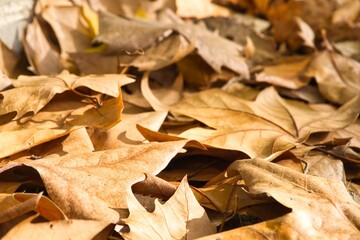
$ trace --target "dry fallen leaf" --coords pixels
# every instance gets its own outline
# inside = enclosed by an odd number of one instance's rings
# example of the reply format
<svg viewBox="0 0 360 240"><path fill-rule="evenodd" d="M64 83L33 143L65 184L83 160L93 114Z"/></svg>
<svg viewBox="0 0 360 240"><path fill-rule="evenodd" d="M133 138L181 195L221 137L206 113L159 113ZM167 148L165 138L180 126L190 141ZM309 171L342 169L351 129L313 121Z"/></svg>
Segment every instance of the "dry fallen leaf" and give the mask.
<svg viewBox="0 0 360 240"><path fill-rule="evenodd" d="M67 220L67 218L61 210L51 201L47 198L39 194L16 193L12 194L1 194L1 212L0 223L4 223L10 220L21 216L29 212L34 211L42 215L45 219L50 220Z"/></svg>
<svg viewBox="0 0 360 240"><path fill-rule="evenodd" d="M1 174L7 174L7 170L12 172L6 181L19 181L15 169L22 169L30 171L27 176L34 181L40 181L36 177L36 172L41 176L41 180L50 197L65 213L69 218L92 219L103 220L116 223L119 219L119 214L111 208L126 208L126 192L134 183L144 179L145 173L158 174L169 162L185 145L188 141L184 140L164 143L151 143L144 145L139 145L123 146L115 149L81 154L69 154L62 157L46 157L35 161L27 159L19 159L4 166L1 170Z"/></svg>
<svg viewBox="0 0 360 240"><path fill-rule="evenodd" d="M149 53L145 51L153 45L160 45L172 36L178 33L186 39L188 46L183 50L181 54L175 52L174 55L179 55L183 57L190 53L195 46L197 52L215 71L220 72L223 66L231 70L244 76L248 76L248 69L246 64L239 52L243 50L241 46L217 35L200 26L187 24L169 24L153 23L153 24L135 19L130 20L109 15L100 15L100 33L96 38L96 40L107 45L107 52L112 52L120 55L126 53L129 55L140 55L145 52L146 57ZM125 41L119 41L120 34L122 36ZM230 62L228 57L224 56L232 56ZM150 66L155 69L159 66ZM135 35L133 29L137 29ZM217 48L220 44L223 48ZM172 59L179 60L179 57ZM126 41L130 37L131 41ZM166 64L171 64L171 61ZM129 36L127 38L123 36ZM163 63L161 66L164 67Z"/></svg>
<svg viewBox="0 0 360 240"><path fill-rule="evenodd" d="M60 59L60 54L56 46L50 42L45 34L44 27L40 24L39 20L35 18L32 23L27 26L25 39L24 42L24 49L26 53L28 59L31 65L31 70L35 73L39 75L48 75L60 73L64 67Z"/></svg>
<svg viewBox="0 0 360 240"><path fill-rule="evenodd" d="M2 92L3 99L1 103L0 115L16 112L16 114L13 118L18 119L27 113L31 112L33 114L37 113L56 95L68 91L78 92L77 88L85 87L98 92L106 94L113 97L119 97L119 90L120 86L132 82L132 79L125 76L114 75L94 76L80 77L64 72L61 74L53 77L41 76L32 77L24 76L20 76L19 79L12 81L15 88ZM91 97L91 95L83 94L86 96ZM22 98L19 98L19 94L21 94ZM94 79L98 79L97 83Z"/></svg>
<svg viewBox="0 0 360 240"><path fill-rule="evenodd" d="M359 133L360 93L360 47L360 0L316 0L312 1L284 0L212 0L190 1L168 0L144 1L136 0L42 1L7 0L1 3L0 44L0 238L5 239L135 239L324 239L359 239L360 219L360 137Z"/></svg>
<svg viewBox="0 0 360 240"><path fill-rule="evenodd" d="M112 75L80 77L68 74L63 74L56 77L49 77L42 76L30 78L23 77L18 80L13 81L15 88L0 93L4 96L0 109L3 114L7 112L2 121L8 122L0 126L1 131L0 135L1 149L1 157L5 157L29 148L65 135L81 127L89 126L101 128L110 128L120 121L120 117L123 106L120 89L121 85L126 84L133 81L133 80L125 76ZM84 87L113 97L102 101L100 96L90 92L89 94L79 92L84 91ZM28 113L36 114L20 121L16 120ZM59 93L66 92L67 90L69 95L63 94L59 96ZM23 97L19 99L18 94L22 92ZM98 100L95 97L100 97L100 103L95 104ZM89 103L86 103L86 97ZM15 119L9 122L13 117Z"/></svg>
<svg viewBox="0 0 360 240"><path fill-rule="evenodd" d="M47 6L42 12L42 16L50 25L54 31L59 42L61 49L62 53L68 53L75 52L89 48L91 46L92 34L93 34L91 28L88 23L84 18L81 8L74 6L63 6L59 7L53 6Z"/></svg>
<svg viewBox="0 0 360 240"><path fill-rule="evenodd" d="M214 233L215 229L211 224L204 209L200 205L197 201L190 188L185 177L180 184L173 196L164 204L159 203L159 201L155 201L155 208L154 212L150 213L146 211L131 193L128 193L128 203L130 215L124 222L130 227L130 232L121 234L126 239L193 239Z"/></svg>
<svg viewBox="0 0 360 240"><path fill-rule="evenodd" d="M113 13L117 15L122 15L128 17L132 17L137 16L145 18L154 19L157 17L159 11L163 9L169 8L175 11L176 7L175 0L165 0L153 1L131 0L93 0L89 3L95 11L100 11Z"/></svg>
<svg viewBox="0 0 360 240"><path fill-rule="evenodd" d="M217 89L197 93L190 96L172 107L171 111L186 115L196 119L215 129L244 129L263 129L268 129L284 131L296 137L306 137L309 133L318 132L329 131L343 128L351 124L358 117L360 97L355 97L339 108L335 110L330 106L322 105L309 105L299 101L287 100L280 97L274 88L268 88L259 93L254 102L245 100ZM243 119L244 116L253 120L249 121Z"/></svg>
<svg viewBox="0 0 360 240"><path fill-rule="evenodd" d="M183 87L183 79L182 75L178 75L170 86L161 88L159 87L155 91L150 88L149 79L150 72L145 72L143 77L141 81L141 91L144 97L149 103L155 111L168 111L169 107L179 101Z"/></svg>
<svg viewBox="0 0 360 240"><path fill-rule="evenodd" d="M307 56L305 57L295 57L280 59L270 65L264 66L264 70L260 73L256 75L256 80L260 82L266 82L271 84L277 86L285 87L291 89L297 89L306 85L307 85L310 80L308 76L304 76L304 73L312 58Z"/></svg>
<svg viewBox="0 0 360 240"><path fill-rule="evenodd" d="M230 14L230 10L212 3L210 0L202 0L195 2L187 0L177 0L176 2L177 10L177 14L178 16L187 18L188 17L192 17L201 18L213 16L229 16Z"/></svg>
<svg viewBox="0 0 360 240"><path fill-rule="evenodd" d="M145 112L138 114L122 114L122 121L110 129L108 130L95 129L95 131L91 138L92 141L96 150L114 149L121 146L125 144L141 144L146 139L136 130L136 123L155 131L159 130L159 129L167 115L167 112Z"/></svg>
<svg viewBox="0 0 360 240"><path fill-rule="evenodd" d="M333 52L324 51L318 54L312 63L308 71L308 75L314 76L319 86L319 90L322 95L327 99L331 101L339 104L343 104L359 94L360 78L360 63L356 61Z"/></svg>
<svg viewBox="0 0 360 240"><path fill-rule="evenodd" d="M360 214L360 207L351 197L348 193L343 183L337 180L323 178L302 174L278 165L258 159L234 162L230 175L239 174L244 178L246 187L248 187L251 194L268 194L287 207L292 209L292 212L279 218L251 226L236 229L216 235L202 238L205 239L212 239L217 238L221 239L234 238L240 238L263 239L264 235L274 238L298 239L319 238L342 238L355 239L359 238Z"/></svg>
<svg viewBox="0 0 360 240"><path fill-rule="evenodd" d="M75 235L77 239L92 239L105 234L101 234L102 230L106 231L105 236L108 235L109 231L108 227L110 223L102 221L88 220L75 219L69 220L55 221L45 222L36 222L37 215L33 216L30 216L19 223L6 234L1 238L7 240L20 238L21 239L55 239L72 239Z"/></svg>

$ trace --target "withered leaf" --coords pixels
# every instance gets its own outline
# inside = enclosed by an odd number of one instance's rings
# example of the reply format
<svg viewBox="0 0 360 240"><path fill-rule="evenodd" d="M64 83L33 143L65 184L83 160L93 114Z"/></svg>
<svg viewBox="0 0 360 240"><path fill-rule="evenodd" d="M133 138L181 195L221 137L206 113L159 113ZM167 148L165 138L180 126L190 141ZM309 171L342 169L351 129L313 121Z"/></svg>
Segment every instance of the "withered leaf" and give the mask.
<svg viewBox="0 0 360 240"><path fill-rule="evenodd" d="M325 51L318 54L311 64L307 74L315 77L318 84L320 93L327 99L331 101L339 104L343 104L359 94L360 88L360 63L352 59L343 56L333 52Z"/></svg>
<svg viewBox="0 0 360 240"><path fill-rule="evenodd" d="M1 238L9 240L17 238L26 239L50 239L72 239L75 235L77 239L92 239L99 235L103 230L106 231L106 235L108 235L109 229L105 229L111 224L105 221L85 220L77 219L57 221L43 222L36 222L37 215L34 215L27 218L22 221L13 228L4 236Z"/></svg>
<svg viewBox="0 0 360 240"><path fill-rule="evenodd" d="M128 19L116 17L108 14L100 15L100 34L96 38L97 41L104 43L108 46L107 53L122 53L127 52L130 54L142 53L153 45L157 45L161 44L173 34L179 34L186 38L189 50L185 51L188 55L195 46L197 52L215 71L220 72L222 67L226 67L231 70L244 76L249 76L248 68L244 60L240 54L242 47L235 43L221 37L209 31L205 28L200 26L188 24L165 24L157 22L151 23L134 19ZM120 35L126 40L118 42ZM152 68L158 68L153 65ZM168 64L172 64L171 60ZM129 36L125 38L122 36ZM101 27L104 24L104 28ZM222 46L220 49L218 46Z"/></svg>
<svg viewBox="0 0 360 240"><path fill-rule="evenodd" d="M20 159L8 164L0 169L1 174L6 174L7 170L11 171L8 181L17 179L16 173L12 171L16 169L32 168L40 175L43 183L50 197L65 213L70 218L93 219L104 220L116 223L119 219L118 213L110 208L127 208L126 199L126 191L136 182L143 180L146 173L156 174L160 172L169 162L185 145L189 141L184 140L162 143L151 143L144 145L138 145L123 146L116 149L89 153L77 154L69 154L62 157L46 157L35 161L26 159ZM34 174L31 170L28 176L31 179L37 180Z"/></svg>
<svg viewBox="0 0 360 240"><path fill-rule="evenodd" d="M358 230L360 225L359 205L355 202L348 193L343 183L337 180L306 175L278 165L273 163L258 159L239 161L233 164L233 170L238 172L244 179L250 193L255 194L267 193L285 206L292 209L292 212L279 218L243 228L238 228L223 234L219 234L219 237L227 238L238 237L249 237L255 239L263 239L263 235L284 238L334 238L358 238L359 234Z"/></svg>
<svg viewBox="0 0 360 240"><path fill-rule="evenodd" d="M31 112L35 114L41 110L55 95L68 91L77 92L77 88L85 87L100 93L106 94L113 97L118 97L120 93L119 90L120 86L132 82L133 80L123 75L109 75L97 76L93 75L81 77L65 72L61 74L53 77L45 76L21 76L16 80L12 81L15 88L1 92L3 99L0 106L0 113L1 115L9 113L16 112L15 119L20 118L27 113Z"/></svg>
<svg viewBox="0 0 360 240"><path fill-rule="evenodd" d="M128 203L130 215L124 222L130 226L130 232L121 234L126 239L135 239L139 238L146 239L193 239L214 233L215 229L211 224L205 211L197 201L190 188L185 177L172 197L163 205L157 201L155 203L155 211L151 213L147 212L136 199L131 192L128 195Z"/></svg>

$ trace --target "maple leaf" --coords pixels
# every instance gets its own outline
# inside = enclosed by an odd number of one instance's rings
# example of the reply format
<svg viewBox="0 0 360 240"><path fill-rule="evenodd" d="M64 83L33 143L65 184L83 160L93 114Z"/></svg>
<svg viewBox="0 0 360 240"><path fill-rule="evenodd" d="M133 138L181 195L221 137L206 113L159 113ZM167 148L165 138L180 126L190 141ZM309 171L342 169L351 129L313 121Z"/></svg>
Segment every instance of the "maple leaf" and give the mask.
<svg viewBox="0 0 360 240"><path fill-rule="evenodd" d="M221 72L221 67L226 66L228 69L248 77L248 68L240 54L242 47L215 34L200 26L185 24L169 24L153 23L153 24L135 19L130 20L113 16L105 13L100 19L100 33L96 38L97 41L107 44L109 53L113 52L118 54L126 52L134 54L137 51L144 52L146 56L154 53L145 51L152 45L160 45L173 35L171 33L183 35L187 42L187 49L183 50L181 54L175 52L180 58L169 57L176 59L176 61L192 52L193 46L197 49L197 53L217 72ZM120 36L128 36L132 41L117 41ZM151 69L156 69L160 66L151 65ZM137 29L136 32L130 31L127 29ZM162 62L161 67L165 66ZM174 61L171 61L167 64L170 64ZM224 47L218 48L219 45ZM103 24L104 28L101 27Z"/></svg>
<svg viewBox="0 0 360 240"><path fill-rule="evenodd" d="M265 239L359 238L360 210L359 164L360 156L359 115L360 111L359 78L359 0L317 0L313 1L283 0L204 0L195 2L175 0L147 1L123 1L93 0L86 3L79 1L14 1L2 3L0 36L0 239L56 239L73 238L90 239L126 238L171 239L218 238ZM9 6L17 9L9 12Z"/></svg>
<svg viewBox="0 0 360 240"><path fill-rule="evenodd" d="M297 142L296 138L300 142L307 138L310 133L335 130L345 127L353 122L358 115L357 107L359 99L355 98L335 111L322 110L321 107L318 111L311 107L300 102L282 99L273 88L269 88L262 91L254 102L245 100L217 89L210 90L191 95L172 107L171 111L175 113L179 113L193 118L215 129L209 129L198 127L187 130L178 135L181 138L193 139L214 147L242 151L251 157L266 157L277 152L279 154L296 146ZM259 143L254 146L253 142Z"/></svg>
<svg viewBox="0 0 360 240"><path fill-rule="evenodd" d="M8 113L16 112L15 119L17 119L29 112L36 114L57 94L67 91L72 91L81 94L83 93L77 92L77 88L86 87L90 89L114 97L120 96L119 87L123 85L134 81L125 76L113 75L79 77L64 71L62 74L53 77L45 76L20 76L18 80L13 81L14 88L1 92L3 99L0 108L0 115ZM83 94L85 96L90 97L92 96L90 95ZM18 98L20 94L22 97Z"/></svg>
<svg viewBox="0 0 360 240"><path fill-rule="evenodd" d="M68 154L62 157L47 157L33 161L26 158L20 159L6 165L0 169L0 176L10 170L14 174L10 174L7 181L18 181L18 176L11 170L20 169L34 169L28 173L28 177L36 181L36 174L34 174L34 170L41 176L42 182L50 197L65 213L68 217L73 218L106 220L112 222L116 222L120 219L117 212L111 208L127 208L125 197L128 189L136 182L143 180L146 173L158 174L169 162L185 145L188 140L177 141L164 143L151 143L144 145L140 145L122 146L116 149L78 154Z"/></svg>
<svg viewBox="0 0 360 240"><path fill-rule="evenodd" d="M123 104L119 87L123 84L131 82L130 78L123 76L110 75L98 76L90 75L88 77L78 77L74 75L64 73L55 77L51 77L41 76L29 78L23 77L13 83L16 87L1 93L4 97L0 107L0 113L9 113L3 116L3 122L9 121L12 117L14 120L0 126L1 131L0 136L0 142L8 144L1 144L1 156L4 157L65 135L72 131L85 126L89 126L101 128L109 128L120 121L121 112L123 108ZM96 94L87 94L79 92L77 89L85 87L97 91L103 92L104 94L115 97L103 100L101 107L93 103L95 99L101 97ZM28 113L36 114L21 121L16 120ZM65 92L68 91L70 95L57 96L56 100L52 100L56 94ZM20 91L23 98L17 97ZM87 99L91 102L81 101ZM9 120L7 116L11 116Z"/></svg>
<svg viewBox="0 0 360 240"><path fill-rule="evenodd" d="M337 180L318 177L302 174L287 168L259 159L239 161L233 163L228 169L236 170L245 179L245 186L248 186L250 194L258 194L267 193L285 206L292 209L292 212L279 218L243 228L236 229L217 235L221 238L248 237L255 239L261 239L265 236L271 236L275 238L299 238L301 239L322 237L331 238L359 238L360 217L359 213L360 206L351 198L342 182ZM211 239L208 236L202 239ZM214 235L210 237L213 238L218 237Z"/></svg>
<svg viewBox="0 0 360 240"><path fill-rule="evenodd" d="M263 129L282 130L294 136L303 137L312 132L326 131L340 129L349 125L357 118L359 110L358 107L359 98L355 97L336 110L331 110L322 105L308 105L298 101L284 99L279 96L274 88L267 88L260 93L254 102L244 100L238 97L217 89L197 93L192 95L173 106L171 110L194 118L216 129ZM245 117L251 120L239 119ZM211 118L207 116L214 116Z"/></svg>
<svg viewBox="0 0 360 240"><path fill-rule="evenodd" d="M155 201L155 211L150 213L144 209L131 192L128 195L128 203L130 214L129 218L124 221L130 228L130 232L121 234L126 239L136 239L140 238L145 239L192 239L211 234L215 232L214 228L211 224L204 209L200 206L192 192L187 182L187 178L185 177L180 184L173 196L164 204L159 203L159 201Z"/></svg>

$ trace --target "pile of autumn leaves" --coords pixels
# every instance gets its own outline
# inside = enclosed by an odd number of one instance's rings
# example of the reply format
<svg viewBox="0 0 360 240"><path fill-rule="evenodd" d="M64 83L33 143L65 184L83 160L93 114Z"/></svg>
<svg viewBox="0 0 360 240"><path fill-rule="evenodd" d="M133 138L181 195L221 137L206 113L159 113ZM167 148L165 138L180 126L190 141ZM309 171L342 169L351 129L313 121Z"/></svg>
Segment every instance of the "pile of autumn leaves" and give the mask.
<svg viewBox="0 0 360 240"><path fill-rule="evenodd" d="M306 22L300 17L311 7L300 1L278 1L265 10L259 6L247 5L248 1L238 1L239 5L251 12L256 8L272 22L234 13L226 17L185 21L168 9L158 13L158 20L125 18L106 12L98 14L87 5L38 1L31 25L27 26L23 44L30 68L37 76L19 76L16 80L1 75L1 81L9 84L1 91L0 120L0 235L2 239L109 239L192 239L196 238L273 239L359 239L360 217L359 155L360 145L360 64L353 55L341 51L340 41L331 41L331 36L317 35L318 25ZM290 29L297 30L288 36L279 36L277 19L284 7L296 11L296 18L283 15ZM341 4L333 7L328 16L333 22L324 28L329 30L342 25L339 12L350 7ZM276 48L275 42L287 44L287 51ZM274 31L274 35L264 33L270 26ZM144 11L138 9L135 15L144 17ZM348 40L343 31L341 41ZM10 75L12 69L2 69ZM299 56L295 52L307 52Z"/></svg>

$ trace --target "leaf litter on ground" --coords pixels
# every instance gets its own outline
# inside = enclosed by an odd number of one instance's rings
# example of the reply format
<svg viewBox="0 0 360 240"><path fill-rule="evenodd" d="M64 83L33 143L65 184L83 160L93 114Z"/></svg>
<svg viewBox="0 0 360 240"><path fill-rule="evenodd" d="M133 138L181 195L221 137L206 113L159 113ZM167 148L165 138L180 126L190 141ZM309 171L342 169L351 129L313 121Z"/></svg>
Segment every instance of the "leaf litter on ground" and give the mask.
<svg viewBox="0 0 360 240"><path fill-rule="evenodd" d="M358 0L275 1L219 0L189 1L175 0L153 1L31 1L27 3L17 0L18 7L14 10L11 1L2 2L4 24L0 24L0 239L192 239L196 238L209 239L360 239L360 165L359 121L360 93L359 34L360 5Z"/></svg>

